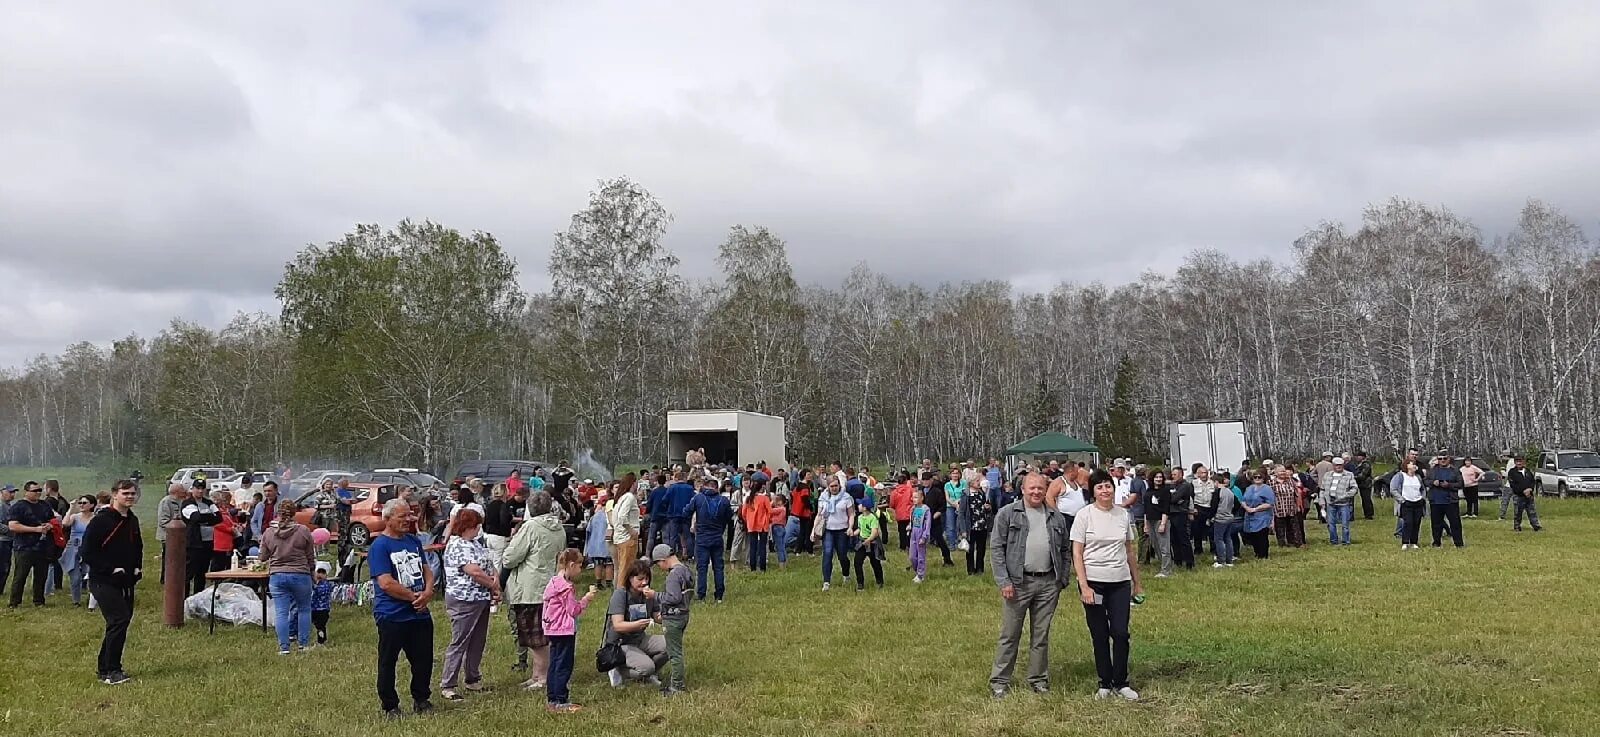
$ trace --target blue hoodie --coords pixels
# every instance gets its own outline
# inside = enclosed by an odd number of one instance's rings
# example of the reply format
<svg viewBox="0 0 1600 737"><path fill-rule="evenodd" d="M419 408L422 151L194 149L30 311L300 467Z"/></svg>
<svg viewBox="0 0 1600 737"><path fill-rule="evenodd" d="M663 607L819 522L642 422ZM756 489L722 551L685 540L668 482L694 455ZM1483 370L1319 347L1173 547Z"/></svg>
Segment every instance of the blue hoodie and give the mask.
<svg viewBox="0 0 1600 737"><path fill-rule="evenodd" d="M689 507L696 495L695 486L685 481L678 481L666 487L668 489L666 507L668 516L674 519L687 520L690 516Z"/></svg>
<svg viewBox="0 0 1600 737"><path fill-rule="evenodd" d="M646 497L646 510L650 518L658 523L663 520L671 518L671 510L669 502L669 486L659 486L651 490Z"/></svg>
<svg viewBox="0 0 1600 737"><path fill-rule="evenodd" d="M719 488L709 487L694 497L688 508L689 516L696 518L694 531L697 546L722 546L726 526L732 521L732 509L729 500L721 495Z"/></svg>

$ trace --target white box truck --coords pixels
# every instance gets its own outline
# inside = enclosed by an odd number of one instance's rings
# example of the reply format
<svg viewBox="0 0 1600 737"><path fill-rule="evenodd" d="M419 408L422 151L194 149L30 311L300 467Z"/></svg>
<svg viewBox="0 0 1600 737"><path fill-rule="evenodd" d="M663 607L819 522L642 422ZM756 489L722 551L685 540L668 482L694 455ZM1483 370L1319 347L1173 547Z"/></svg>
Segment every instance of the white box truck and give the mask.
<svg viewBox="0 0 1600 737"><path fill-rule="evenodd" d="M1236 470L1249 456L1246 434L1246 422L1241 419L1204 419L1171 423L1169 427L1171 465L1183 467L1186 471L1196 463L1202 463L1212 469Z"/></svg>
<svg viewBox="0 0 1600 737"><path fill-rule="evenodd" d="M785 422L782 417L736 410L674 410L667 413L667 443L670 463L682 463L689 450L704 448L707 462L712 464L731 463L741 466L766 462L774 468L787 468Z"/></svg>

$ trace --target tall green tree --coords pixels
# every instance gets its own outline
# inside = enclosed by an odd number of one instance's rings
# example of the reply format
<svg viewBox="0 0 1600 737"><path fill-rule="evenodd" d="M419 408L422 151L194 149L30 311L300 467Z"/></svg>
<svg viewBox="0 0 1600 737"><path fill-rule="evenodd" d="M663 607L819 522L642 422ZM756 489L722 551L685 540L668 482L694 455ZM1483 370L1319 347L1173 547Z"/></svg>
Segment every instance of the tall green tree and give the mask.
<svg viewBox="0 0 1600 737"><path fill-rule="evenodd" d="M713 364L717 400L728 407L783 415L797 422L804 407L801 401L813 376L807 354L791 349L806 330L807 313L789 262L784 241L764 227L749 228L734 226L719 250L718 261L726 280L708 318L709 329L702 336L707 346L702 355Z"/></svg>
<svg viewBox="0 0 1600 737"><path fill-rule="evenodd" d="M608 464L623 459L638 459L664 435L664 396L655 390L666 382L660 354L671 346L673 306L684 288L676 270L679 261L660 243L671 217L650 192L625 177L603 182L590 196L588 207L574 214L566 231L556 234L548 266L553 282L548 327L555 350L542 352L547 379L557 390L564 409L578 419L572 451L589 447Z"/></svg>
<svg viewBox="0 0 1600 737"><path fill-rule="evenodd" d="M386 231L375 224L361 225L338 241L306 247L288 266L275 292L283 304L282 322L292 335L297 357L295 383L300 416L312 419L306 438L313 443L331 440L351 449L392 441L427 469L440 468L450 420L477 409L491 380L491 357L519 317L526 299L517 281L517 266L492 235L482 232L465 233L428 221L417 223L407 220Z"/></svg>
<svg viewBox="0 0 1600 737"><path fill-rule="evenodd" d="M1113 388L1113 394L1104 417L1095 427L1095 443L1102 453L1115 457L1127 457L1142 462L1156 461L1135 409L1134 396L1138 380L1137 369L1130 357L1124 355L1117 365Z"/></svg>

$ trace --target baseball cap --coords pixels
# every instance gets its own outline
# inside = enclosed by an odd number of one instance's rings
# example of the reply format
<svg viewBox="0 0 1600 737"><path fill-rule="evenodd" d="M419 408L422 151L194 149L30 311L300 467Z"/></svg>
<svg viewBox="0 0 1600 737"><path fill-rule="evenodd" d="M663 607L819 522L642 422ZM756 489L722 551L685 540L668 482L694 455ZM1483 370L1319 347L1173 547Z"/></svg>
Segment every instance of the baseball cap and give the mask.
<svg viewBox="0 0 1600 737"><path fill-rule="evenodd" d="M665 560L674 554L671 546L664 544L658 544L652 550L650 558L652 562L659 562Z"/></svg>
<svg viewBox="0 0 1600 737"><path fill-rule="evenodd" d="M1331 451L1324 451L1322 455L1324 457L1333 457L1335 454Z"/></svg>
<svg viewBox="0 0 1600 737"><path fill-rule="evenodd" d="M8 483L0 487L0 491L14 492L18 489L13 485Z"/></svg>
<svg viewBox="0 0 1600 737"><path fill-rule="evenodd" d="M1335 465L1343 465L1346 463L1342 457L1334 457L1331 462Z"/></svg>
<svg viewBox="0 0 1600 737"><path fill-rule="evenodd" d="M205 488L207 484L204 478L196 478L192 484L190 488Z"/></svg>

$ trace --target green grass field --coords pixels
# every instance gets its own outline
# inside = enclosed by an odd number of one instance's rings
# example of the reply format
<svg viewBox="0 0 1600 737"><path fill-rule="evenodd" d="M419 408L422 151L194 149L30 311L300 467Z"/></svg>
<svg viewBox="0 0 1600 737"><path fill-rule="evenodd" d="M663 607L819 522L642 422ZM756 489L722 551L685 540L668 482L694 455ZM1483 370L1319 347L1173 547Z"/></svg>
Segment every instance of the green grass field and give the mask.
<svg viewBox="0 0 1600 737"><path fill-rule="evenodd" d="M1223 571L1204 569L1148 583L1149 602L1134 612L1133 682L1146 698L1138 704L1096 702L1089 644L1079 606L1064 598L1053 630L1052 695L1015 694L996 704L985 689L998 626L998 597L990 581L934 566L930 583L914 587L899 553L891 554L886 591L819 590L818 558L802 557L785 572L731 572L726 605L696 607L688 637L690 694L667 702L642 685L612 691L592 666L602 610L593 608L582 620L573 698L588 707L582 714L557 717L544 713L542 695L515 690L512 643L503 616L494 622L485 668L493 691L390 728L379 726L374 688L374 638L369 609L335 608L331 648L278 657L272 637L252 628L225 628L212 637L198 624L170 630L160 624L159 593L152 574L143 586L125 663L136 680L115 688L92 679L102 619L56 596L44 610L1 611L0 733L20 735L186 735L226 733L365 735L382 728L412 734L715 734L1036 735L1579 735L1600 733L1600 678L1594 665L1600 634L1588 619L1600 608L1600 596L1585 573L1600 563L1600 505L1577 499L1542 501L1547 532L1516 534L1493 518L1466 521L1468 548L1401 552L1391 536L1392 517L1357 523L1357 545L1343 550L1317 545ZM441 606L435 606L437 660L449 635Z"/></svg>

